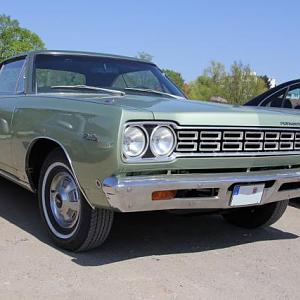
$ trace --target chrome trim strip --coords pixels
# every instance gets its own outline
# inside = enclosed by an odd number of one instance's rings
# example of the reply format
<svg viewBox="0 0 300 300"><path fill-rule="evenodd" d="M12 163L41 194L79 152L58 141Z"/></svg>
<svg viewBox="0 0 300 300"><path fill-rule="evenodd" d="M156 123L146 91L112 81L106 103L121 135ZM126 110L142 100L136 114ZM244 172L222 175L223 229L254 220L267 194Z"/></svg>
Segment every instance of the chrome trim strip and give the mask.
<svg viewBox="0 0 300 300"><path fill-rule="evenodd" d="M75 171L70 157L67 151L63 145L55 139L44 136L40 136L35 138L30 142L30 143L27 149L26 156L25 167L27 171L28 169L28 162L30 151L33 145L39 140L44 139L49 140L58 144L63 151L66 157L72 171L77 184L78 184L79 187L88 204L89 204L92 209L95 209L95 206L92 205L87 196L84 190L81 186L78 179ZM26 173L29 182L29 180L27 172ZM30 184L31 188L33 187Z"/></svg>
<svg viewBox="0 0 300 300"><path fill-rule="evenodd" d="M30 184L25 182L21 180L15 176L9 173L2 170L0 170L0 176L1 176L6 179L15 183L24 188L34 193L35 192L32 188Z"/></svg>
<svg viewBox="0 0 300 300"><path fill-rule="evenodd" d="M233 152L228 152L208 153L196 153L198 152L190 153L174 153L174 158L178 158L183 157L181 158L192 157L198 158L205 157L249 157L270 156L275 156L296 155L300 155L300 151L285 151L281 150L283 151L277 151L257 152L241 152L237 153Z"/></svg>
<svg viewBox="0 0 300 300"><path fill-rule="evenodd" d="M116 176L108 177L103 181L102 188L112 208L123 212L177 209L205 209L209 208L224 209L231 208L230 204L232 191L230 188L235 184L264 182L269 181L274 181L274 184L269 187L264 189L263 197L260 204L274 202L300 196L300 188L284 191L279 191L282 184L292 182L300 182L300 169L286 169L284 170L276 170L249 172L210 174L155 175L151 176L115 177ZM165 190L204 189L210 188L218 189L218 196L213 196L189 198L175 198L170 200L152 201L152 193L156 191Z"/></svg>

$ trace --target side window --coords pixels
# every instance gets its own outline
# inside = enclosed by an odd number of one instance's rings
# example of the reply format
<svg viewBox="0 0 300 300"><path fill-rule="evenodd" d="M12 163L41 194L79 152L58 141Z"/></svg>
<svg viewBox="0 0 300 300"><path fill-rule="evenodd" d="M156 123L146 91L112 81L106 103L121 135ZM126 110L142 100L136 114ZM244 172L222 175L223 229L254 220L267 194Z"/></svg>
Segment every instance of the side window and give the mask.
<svg viewBox="0 0 300 300"><path fill-rule="evenodd" d="M81 85L85 85L86 83L86 79L85 75L79 73L67 71L47 69L36 69L36 74L37 92L47 92L51 91L51 87L56 86L60 86Z"/></svg>
<svg viewBox="0 0 300 300"><path fill-rule="evenodd" d="M21 72L19 78L16 91L18 95L19 94L21 93L24 92L25 86L25 64L24 64Z"/></svg>
<svg viewBox="0 0 300 300"><path fill-rule="evenodd" d="M291 87L290 88L286 96L283 107L285 108L300 109L300 85L296 85Z"/></svg>
<svg viewBox="0 0 300 300"><path fill-rule="evenodd" d="M284 99L287 89L283 89L285 90L280 90L280 91L272 95L266 99L261 103L261 106L272 107L282 107L284 102Z"/></svg>
<svg viewBox="0 0 300 300"><path fill-rule="evenodd" d="M14 94L16 93L17 85L20 75L22 71L25 60L26 59L22 59L22 60L13 61L13 62L4 63L1 68L0 73L0 94Z"/></svg>

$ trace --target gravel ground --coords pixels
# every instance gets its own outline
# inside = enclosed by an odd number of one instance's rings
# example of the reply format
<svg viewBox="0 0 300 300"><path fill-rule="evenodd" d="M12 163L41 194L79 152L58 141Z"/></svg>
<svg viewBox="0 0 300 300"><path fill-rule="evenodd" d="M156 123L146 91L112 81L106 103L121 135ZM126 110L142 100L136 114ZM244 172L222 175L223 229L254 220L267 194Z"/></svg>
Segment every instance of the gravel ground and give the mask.
<svg viewBox="0 0 300 300"><path fill-rule="evenodd" d="M4 179L0 179L0 299L41 298L46 299L54 297L68 299L196 299L202 298L227 299L299 299L300 287L300 200L293 202L281 220L270 228L251 231L236 228L225 223L221 217L216 215L194 216L180 216L163 213L117 214L111 236L102 248L86 253L78 254L68 253L55 248L50 242L40 221L35 196Z"/></svg>

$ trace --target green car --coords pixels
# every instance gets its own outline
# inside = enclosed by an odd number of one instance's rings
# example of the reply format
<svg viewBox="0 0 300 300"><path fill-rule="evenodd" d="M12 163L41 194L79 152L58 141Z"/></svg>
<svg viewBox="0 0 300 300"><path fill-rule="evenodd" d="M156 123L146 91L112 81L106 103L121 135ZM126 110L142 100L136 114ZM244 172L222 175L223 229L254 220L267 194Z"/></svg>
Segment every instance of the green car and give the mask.
<svg viewBox="0 0 300 300"><path fill-rule="evenodd" d="M243 107L189 100L153 63L132 58L92 53L64 51L40 51L22 54L0 63L0 174L10 180L38 194L41 216L51 237L56 245L71 251L84 251L98 246L104 242L109 235L115 213L163 210L181 212L194 212L200 210L211 210L222 213L226 220L238 226L253 228L270 225L279 219L285 211L289 199L300 195L300 117L295 114L258 108Z"/></svg>

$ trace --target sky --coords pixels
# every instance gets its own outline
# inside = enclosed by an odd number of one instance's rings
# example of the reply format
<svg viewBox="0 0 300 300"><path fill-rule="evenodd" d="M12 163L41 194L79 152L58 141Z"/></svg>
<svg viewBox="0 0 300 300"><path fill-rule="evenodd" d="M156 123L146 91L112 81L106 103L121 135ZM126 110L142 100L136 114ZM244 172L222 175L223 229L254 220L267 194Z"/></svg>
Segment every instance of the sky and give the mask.
<svg viewBox="0 0 300 300"><path fill-rule="evenodd" d="M139 52L144 51L154 56L153 61L162 68L168 68L181 72L186 81L194 80L208 66L210 61L214 60L222 62L228 69L234 61L240 61L249 65L259 75L266 75L277 80L277 83L300 77L300 0L275 1L263 0L240 1L236 0L218 1L184 0L186 1L166 0L137 1L133 0L119 1L87 0L83 1L57 0L46 1L34 0L0 0L0 12L19 20L21 26L36 32L43 40L47 49L80 50L134 56Z"/></svg>

